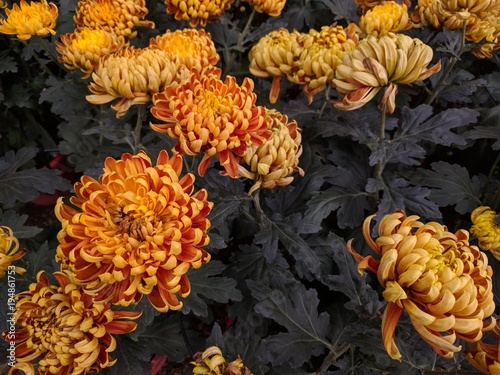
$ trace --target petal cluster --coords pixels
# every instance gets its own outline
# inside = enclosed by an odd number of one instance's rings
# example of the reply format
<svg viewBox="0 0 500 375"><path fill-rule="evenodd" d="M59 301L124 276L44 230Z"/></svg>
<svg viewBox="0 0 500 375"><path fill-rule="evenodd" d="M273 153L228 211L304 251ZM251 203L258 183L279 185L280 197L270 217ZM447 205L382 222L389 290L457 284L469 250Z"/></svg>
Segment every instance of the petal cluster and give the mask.
<svg viewBox="0 0 500 375"><path fill-rule="evenodd" d="M286 4L286 0L244 0L254 7L255 10L260 13L265 13L271 16L275 17L280 16Z"/></svg>
<svg viewBox="0 0 500 375"><path fill-rule="evenodd" d="M205 27L210 18L222 15L224 11L230 8L234 0L199 0L195 1L189 0L164 0L167 7L167 14L174 14L175 19L178 20L190 21L190 26L195 27L200 26Z"/></svg>
<svg viewBox="0 0 500 375"><path fill-rule="evenodd" d="M0 278L3 278L6 274L13 266L16 273L23 274L27 271L23 268L12 265L13 262L21 258L26 253L25 249L19 251L19 243L18 239L14 235L12 229L6 226L0 226Z"/></svg>
<svg viewBox="0 0 500 375"><path fill-rule="evenodd" d="M104 170L98 181L88 176L83 176L75 186L76 196L71 198L71 205L66 204L60 199L55 207L56 215L63 225L58 235L59 244L56 259L62 264L62 268L73 272L75 281L98 301L111 301L116 304L127 305L138 302L144 294L156 309L163 312L172 309L179 309L183 306L175 294L185 297L190 293L190 284L186 274L190 268L197 268L210 260L210 256L202 247L210 242L206 232L210 225L207 216L210 212L213 204L207 201L207 192L203 189L193 193L194 176L188 173L181 178L182 158L179 154L171 157L163 150L159 155L155 167L143 151L136 155L125 154L118 160L106 158Z"/></svg>
<svg viewBox="0 0 500 375"><path fill-rule="evenodd" d="M384 88L384 95L381 102L380 107L386 106L387 113L393 113L395 109L395 98L399 84L410 84L424 80L441 69L440 62L429 68L427 68L433 57L433 49L418 39L401 34L390 33L379 38L371 35L360 41L355 50L345 54L342 64L337 66L333 83L340 95L340 100L333 104L338 108L344 110L353 110L361 107L374 98L379 91Z"/></svg>
<svg viewBox="0 0 500 375"><path fill-rule="evenodd" d="M472 343L481 340L484 331L493 329L495 322L494 318L488 321L495 309L492 287L492 270L488 263L487 256L476 247L469 244L469 233L462 229L454 233L448 232L447 227L435 222L421 223L418 216L408 216L400 209L394 213L384 216L379 223L377 239L373 239L370 234L370 222L374 215L367 218L363 226L363 234L367 244L380 256L379 260L369 256L363 258L354 251L351 245L352 239L348 244L348 248L358 261L358 270L368 269L376 273L380 284L385 288L383 295L388 303L383 316L382 327L382 334L384 345L390 357L398 360L401 356L394 339L394 332L403 309L407 312L414 327L423 339L440 355L449 358L462 348L455 345L457 337Z"/></svg>
<svg viewBox="0 0 500 375"><path fill-rule="evenodd" d="M240 87L233 76L227 76L222 82L220 69L213 67L209 67L200 72L193 69L190 79L176 86L166 87L164 91L154 95L151 112L155 118L165 123L151 124L152 129L158 132L167 134L179 142L174 147L176 152L189 155L204 154L198 168L198 175L203 176L211 160L215 155L219 160L220 164L231 177L238 177L237 157L241 157L252 144L260 145L270 136L269 127L271 119L266 117L266 107L255 106L257 96L253 91L254 85L251 79L245 78Z"/></svg>
<svg viewBox="0 0 500 375"><path fill-rule="evenodd" d="M75 32L61 35L59 41L56 42L56 49L59 54L59 60L63 63L66 68L71 70L80 69L85 73L82 79L87 79L98 65L101 57L115 53L120 50L128 44L123 36L118 36L111 31L107 31L103 29L92 29L84 27L79 30L75 30Z"/></svg>
<svg viewBox="0 0 500 375"><path fill-rule="evenodd" d="M185 29L173 31L167 30L164 34L150 39L150 48L162 50L177 57L179 64L186 66L188 69L195 68L200 71L205 67L210 65L215 66L218 62L220 58L211 37L211 34L202 29Z"/></svg>
<svg viewBox="0 0 500 375"><path fill-rule="evenodd" d="M93 80L88 87L92 94L85 97L91 104L104 104L119 98L119 101L111 107L117 111L117 117L123 116L129 109L133 105L149 103L153 94L160 92L167 86L181 80L182 70L179 70L178 60L172 55L162 50L158 49L127 47L114 54L105 56L100 60L92 75Z"/></svg>
<svg viewBox="0 0 500 375"><path fill-rule="evenodd" d="M394 1L388 1L376 6L369 10L360 18L359 25L364 34L369 35L381 36L386 35L390 32L395 33L412 28L412 22L410 19L407 7L405 4L399 4Z"/></svg>
<svg viewBox="0 0 500 375"><path fill-rule="evenodd" d="M266 116L273 120L270 127L271 135L262 145L254 145L248 148L242 158L238 167L240 176L256 181L247 194L251 195L256 190L261 187L271 189L277 186L285 186L289 184L293 181L292 172L298 172L303 177L304 171L298 166L299 162L299 157L302 153L301 138L301 130L298 126L295 120L289 121L287 116L282 114L275 110L269 110Z"/></svg>
<svg viewBox="0 0 500 375"><path fill-rule="evenodd" d="M493 254L495 258L500 260L500 228L499 215L488 206L479 206L471 214L472 226L470 229L470 233L478 239L479 243L479 247L483 250L489 250Z"/></svg>
<svg viewBox="0 0 500 375"><path fill-rule="evenodd" d="M127 38L133 38L137 36L137 31L133 29L138 26L154 27L154 23L144 19L148 13L145 0L80 0L77 6L74 21L76 29L80 29L86 27L93 29L101 28L105 30L114 32L117 35L123 36Z"/></svg>
<svg viewBox="0 0 500 375"><path fill-rule="evenodd" d="M21 0L19 4L14 4L12 8L4 10L8 18L0 20L0 34L16 35L19 40L29 40L33 35L45 36L49 34L55 35L55 29L58 16L58 7L53 3L48 3L47 0L36 1L32 1L28 4L25 0Z"/></svg>
<svg viewBox="0 0 500 375"><path fill-rule="evenodd" d="M498 321L497 324L493 330L494 339L488 342L482 340L476 344L475 348L465 350L463 353L466 359L476 368L484 374L489 374L496 375L500 374L500 327Z"/></svg>
<svg viewBox="0 0 500 375"><path fill-rule="evenodd" d="M15 331L16 353L16 364L13 369L21 370L30 375L35 374L34 363L38 366L37 374L85 374L99 371L116 363L109 355L116 349L116 340L112 334L126 334L136 329L136 323L129 320L139 318L142 312L112 311L109 304L95 302L92 297L82 292L77 285L73 284L65 273L57 272L53 274L59 285L51 285L45 271L40 271L37 276L37 281L29 286L29 290L16 294L16 308L15 317L16 325L21 328ZM4 331L3 336L7 340L9 331Z"/></svg>
<svg viewBox="0 0 500 375"><path fill-rule="evenodd" d="M194 375L253 375L248 367L244 365L240 357L231 362L227 363L219 347L213 346L208 348L203 352L199 352L194 355L195 360L190 364L194 365L193 372Z"/></svg>

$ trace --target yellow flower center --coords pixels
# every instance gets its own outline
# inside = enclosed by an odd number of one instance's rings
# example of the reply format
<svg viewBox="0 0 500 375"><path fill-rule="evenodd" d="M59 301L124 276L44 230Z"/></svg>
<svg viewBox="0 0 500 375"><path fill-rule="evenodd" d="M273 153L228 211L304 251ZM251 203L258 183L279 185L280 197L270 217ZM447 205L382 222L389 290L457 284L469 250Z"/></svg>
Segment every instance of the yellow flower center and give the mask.
<svg viewBox="0 0 500 375"><path fill-rule="evenodd" d="M191 42L190 38L180 37L173 38L165 47L164 50L175 55L185 57L183 56L196 55L197 51L195 44Z"/></svg>
<svg viewBox="0 0 500 375"><path fill-rule="evenodd" d="M201 103L201 106L208 109L213 113L219 114L223 114L230 113L231 111L230 103L228 99L220 96L213 92L207 91L204 94L204 102Z"/></svg>
<svg viewBox="0 0 500 375"><path fill-rule="evenodd" d="M374 18L378 20L378 22L386 24L390 24L391 26L399 21L403 17L404 13L404 7L394 2L387 2L387 3L376 6L367 14L370 15Z"/></svg>
<svg viewBox="0 0 500 375"><path fill-rule="evenodd" d="M102 1L93 3L92 8L92 14L94 18L101 21L105 21L112 20L119 17L119 14L113 5L111 1Z"/></svg>
<svg viewBox="0 0 500 375"><path fill-rule="evenodd" d="M72 45L76 48L80 50L85 50L96 49L96 47L105 46L108 44L107 34L104 30L94 29L90 29L86 28L81 31L76 33L75 32L75 37L72 42Z"/></svg>

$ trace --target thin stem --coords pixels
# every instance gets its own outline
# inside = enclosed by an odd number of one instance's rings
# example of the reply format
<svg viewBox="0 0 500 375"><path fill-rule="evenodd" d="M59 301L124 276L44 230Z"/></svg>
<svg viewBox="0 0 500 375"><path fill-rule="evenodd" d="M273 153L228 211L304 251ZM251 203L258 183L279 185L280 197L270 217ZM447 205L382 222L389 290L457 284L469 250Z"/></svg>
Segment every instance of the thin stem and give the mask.
<svg viewBox="0 0 500 375"><path fill-rule="evenodd" d="M260 202L260 190L262 189L258 188L252 195L252 197L254 202L255 210L256 208L258 222L260 222L265 215L265 214L261 207Z"/></svg>
<svg viewBox="0 0 500 375"><path fill-rule="evenodd" d="M381 111L380 127L379 138L379 144L383 143L385 139L385 132L386 116L387 106L387 102L388 101L384 102ZM382 174L383 168L382 164L380 162L376 164L375 171L375 178L379 178Z"/></svg>
<svg viewBox="0 0 500 375"><path fill-rule="evenodd" d="M137 120L136 125L133 132L133 137L134 141L133 150L134 154L138 152L141 146L141 132L143 123L146 118L146 106L143 104L139 105L138 104L138 109Z"/></svg>
<svg viewBox="0 0 500 375"><path fill-rule="evenodd" d="M329 94L331 87L329 84L326 88L324 98L324 100L321 107L319 111L318 119L320 119L322 116L324 110L326 106L329 102Z"/></svg>
<svg viewBox="0 0 500 375"><path fill-rule="evenodd" d="M249 30L254 17L256 13L256 11L254 7L253 9L242 32L239 35L236 47L236 50L239 50L243 45L244 40ZM236 52L232 52L225 68L224 75L225 76L230 72L234 63L236 56Z"/></svg>
<svg viewBox="0 0 500 375"><path fill-rule="evenodd" d="M186 331L183 322L183 314L179 314L181 313L177 314L179 318L179 324L182 336L187 350L190 357L192 357L194 356L194 352L191 345L186 333Z"/></svg>
<svg viewBox="0 0 500 375"><path fill-rule="evenodd" d="M459 50L457 54L452 56L448 65L440 78L425 102L425 104L431 104L435 99L446 79L449 74L456 64L460 58L461 54L464 52L465 42L466 26L468 22L464 21L462 29L462 34L461 45Z"/></svg>
<svg viewBox="0 0 500 375"><path fill-rule="evenodd" d="M335 346L325 358L318 372L320 374L326 371L327 371L330 366L335 365L336 361L350 348L350 344L346 342L339 346Z"/></svg>

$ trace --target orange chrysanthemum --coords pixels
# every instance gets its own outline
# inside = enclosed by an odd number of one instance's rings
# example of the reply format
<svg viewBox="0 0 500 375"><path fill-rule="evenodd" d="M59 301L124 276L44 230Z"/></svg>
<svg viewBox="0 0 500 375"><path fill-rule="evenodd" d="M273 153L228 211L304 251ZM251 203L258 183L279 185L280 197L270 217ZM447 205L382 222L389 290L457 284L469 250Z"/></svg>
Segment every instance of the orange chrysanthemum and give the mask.
<svg viewBox="0 0 500 375"><path fill-rule="evenodd" d="M222 351L216 346L211 346L204 351L195 353L193 357L196 360L190 363L194 366L193 371L193 375L253 375L249 368L245 366L239 355L238 358L228 364L222 354Z"/></svg>
<svg viewBox="0 0 500 375"><path fill-rule="evenodd" d="M473 210L471 214L472 226L470 229L470 233L478 239L480 248L485 251L490 251L496 259L500 260L500 223L498 214L488 206L480 206Z"/></svg>
<svg viewBox="0 0 500 375"><path fill-rule="evenodd" d="M116 99L120 99L112 108L117 111L117 119L125 114L132 105L145 104L151 100L152 95L161 91L167 86L182 80L183 69L179 70L178 60L172 55L162 50L145 48L139 49L129 47L120 50L116 53L102 58L92 74L93 81L88 87L92 94L85 97L90 103L99 105L107 103Z"/></svg>
<svg viewBox="0 0 500 375"><path fill-rule="evenodd" d="M234 0L201 0L195 1L187 0L165 0L165 4L167 5L167 14L174 14L175 19L181 21L181 20L190 21L190 25L193 27L199 26L206 27L209 18L222 15L224 11L230 8Z"/></svg>
<svg viewBox="0 0 500 375"><path fill-rule="evenodd" d="M269 189L273 189L277 186L285 186L290 184L294 178L290 175L294 172L298 172L303 177L304 171L298 166L299 162L299 158L302 152L301 139L301 130L295 120L289 121L287 116L282 114L275 110L268 110L267 116L273 120L270 127L271 135L262 145L253 145L247 149L238 166L240 176L254 180L255 183L248 192L248 196L261 187Z"/></svg>
<svg viewBox="0 0 500 375"><path fill-rule="evenodd" d="M200 72L193 70L189 80L175 87L167 87L163 92L154 95L153 100L154 105L151 110L154 117L165 122L161 124L150 124L154 131L167 134L179 142L174 146L176 152L193 156L201 153L205 153L198 167L198 175L203 176L213 156L217 156L221 165L231 177L238 177L237 158L243 155L248 147L253 144L260 144L271 135L268 129L271 120L265 117L266 108L255 105L256 95L253 91L254 85L251 79L245 78L241 86L237 84L236 79L228 75L223 82L220 78L222 73L219 68L209 67Z"/></svg>
<svg viewBox="0 0 500 375"><path fill-rule="evenodd" d="M475 348L465 350L463 353L466 359L476 368L484 374L500 375L500 325L498 321L493 331L495 339L488 343L483 340L477 343Z"/></svg>
<svg viewBox="0 0 500 375"><path fill-rule="evenodd" d="M260 13L265 13L271 16L275 17L280 16L286 4L286 0L244 0L254 7L255 10Z"/></svg>
<svg viewBox="0 0 500 375"><path fill-rule="evenodd" d="M145 0L79 0L74 19L76 30L86 27L94 29L99 28L113 32L117 35L123 36L127 38L135 38L138 32L132 28L139 26L143 26L153 28L155 23L144 19L148 13Z"/></svg>
<svg viewBox="0 0 500 375"><path fill-rule="evenodd" d="M16 295L15 324L22 328L12 333L8 331L3 332L4 339L18 344L15 349L16 363L9 374L20 370L29 375L35 375L34 363L37 362L38 368L37 374L43 375L56 374L85 374L99 371L104 368L111 366L116 362L109 354L116 349L116 340L112 334L126 334L136 329L136 323L129 320L139 318L142 312L112 311L110 305L96 302L88 295L82 292L75 284L71 283L69 278L64 272L57 272L53 274L59 285L51 285L44 271L40 271L37 276L37 282L30 285L29 290Z"/></svg>
<svg viewBox="0 0 500 375"><path fill-rule="evenodd" d="M19 243L18 239L14 235L12 229L6 226L0 226L0 278L3 278L6 274L8 270L13 270L19 274L23 274L27 271L23 268L11 265L13 262L23 257L26 252L26 249L19 250Z"/></svg>
<svg viewBox="0 0 500 375"><path fill-rule="evenodd" d="M189 29L170 31L169 30L164 34L150 39L150 49L160 49L177 57L179 64L185 65L189 69L194 68L201 70L205 67L211 65L215 66L218 62L220 58L217 52L210 33L204 30Z"/></svg>
<svg viewBox="0 0 500 375"><path fill-rule="evenodd" d="M418 216L406 216L403 211L399 210L394 213L384 216L379 223L378 231L379 237L374 240L370 234L370 222L374 215L367 218L363 226L363 236L370 247L381 257L378 261L371 256L363 257L356 253L351 245L352 239L348 243L348 249L358 262L358 268L361 272L365 269L375 272L380 283L385 288L383 295L388 303L383 316L382 325L382 334L384 345L391 358L400 359L401 355L394 340L395 329L402 312L406 310L416 331L439 355L449 358L462 349L454 344L458 337L470 342L478 342L482 337L484 331L493 329L495 322L494 318L488 321L495 309L492 287L492 270L488 263L488 257L476 247L469 244L469 233L465 230L459 230L454 234L449 232L445 226L435 222L424 224L418 221Z"/></svg>
<svg viewBox="0 0 500 375"><path fill-rule="evenodd" d="M356 4L363 14L367 12L368 10L372 9L376 6L380 5L386 2L386 0L354 0L355 5ZM398 0L398 3L402 3L408 7L412 4L410 0Z"/></svg>
<svg viewBox="0 0 500 375"><path fill-rule="evenodd" d="M7 19L0 19L0 34L16 35L21 40L29 40L33 35L45 36L49 34L55 35L56 21L58 17L58 7L53 3L49 3L45 0L38 2L33 1L28 4L25 0L21 0L19 5L15 3L11 9L5 9Z"/></svg>
<svg viewBox="0 0 500 375"><path fill-rule="evenodd" d="M56 49L59 54L59 60L63 63L65 67L71 70L80 69L85 73L82 79L88 78L99 63L100 58L117 52L128 44L123 36L118 36L112 32L101 29L92 29L85 27L72 33L64 34L60 36L60 40L56 42Z"/></svg>
<svg viewBox="0 0 500 375"><path fill-rule="evenodd" d="M412 22L409 16L407 6L404 4L399 4L394 1L387 1L374 7L366 12L361 18L359 22L359 26L363 33L367 35L383 36L388 34L389 32L396 33L403 30L406 30L412 27Z"/></svg>
<svg viewBox="0 0 500 375"><path fill-rule="evenodd" d="M125 153L120 160L106 158L104 172L97 181L89 176L83 176L80 182L75 184L76 196L71 198L71 205L64 204L62 198L57 202L55 212L63 227L58 235L59 243L56 259L62 263L62 268L72 270L75 282L82 285L83 289L94 296L97 301L111 301L116 304L127 305L138 302L144 294L156 309L163 312L173 309L180 309L182 305L175 293L185 298L190 292L190 285L186 273L191 267L197 268L210 260L210 256L202 247L208 244L209 238L206 231L211 224L207 218L213 204L207 201L207 192L202 189L193 194L194 177L191 173L179 178L182 168L182 158L179 154L170 158L164 149L159 155L155 167L144 151L134 156Z"/></svg>

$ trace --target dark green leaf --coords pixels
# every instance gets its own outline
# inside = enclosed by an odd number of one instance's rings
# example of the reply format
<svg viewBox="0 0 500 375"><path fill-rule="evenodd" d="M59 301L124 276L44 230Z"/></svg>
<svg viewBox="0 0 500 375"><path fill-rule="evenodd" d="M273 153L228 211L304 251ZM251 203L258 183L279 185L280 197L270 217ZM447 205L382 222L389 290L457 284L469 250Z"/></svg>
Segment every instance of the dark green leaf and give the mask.
<svg viewBox="0 0 500 375"><path fill-rule="evenodd" d="M151 366L149 362L153 353L149 349L149 343L145 343L140 341L134 341L126 335L115 335L117 343L116 350L111 353L112 358L116 358L117 362L112 366L107 368L102 371L102 375L121 375L125 374L144 375L151 375Z"/></svg>
<svg viewBox="0 0 500 375"><path fill-rule="evenodd" d="M464 134L464 137L471 139L491 139L496 141L491 146L493 150L500 150L500 126L477 126L468 132Z"/></svg>
<svg viewBox="0 0 500 375"><path fill-rule="evenodd" d="M430 198L441 206L455 205L456 211L463 214L468 213L481 204L480 193L482 184L478 176L470 177L467 169L457 164L451 164L444 162L436 162L431 164L432 170L419 169L412 179L414 183L418 183L431 188Z"/></svg>
<svg viewBox="0 0 500 375"><path fill-rule="evenodd" d="M216 301L214 302L226 303L230 300L235 301L239 301L242 297L241 292L237 289L235 280L225 277L218 276L225 268L224 263L217 261L212 261L197 269L192 269L188 272L188 276L191 286L191 294L183 300L184 305L182 311L185 313L193 312L196 316L203 317L208 316L208 309L207 302Z"/></svg>
<svg viewBox="0 0 500 375"><path fill-rule="evenodd" d="M7 226L11 228L14 233L14 236L20 239L29 238L33 237L42 231L44 229L33 226L26 226L24 225L27 219L28 219L28 215L19 215L14 211L11 210L3 211L0 208L0 225Z"/></svg>
<svg viewBox="0 0 500 375"><path fill-rule="evenodd" d="M18 169L32 159L36 154L36 150L31 148L23 148L16 153L9 151L4 157L0 159L0 202L7 208L12 207L17 201L28 202L38 197L42 193L54 193L57 189L62 191L71 189L71 184L66 180L59 176L59 171L48 169L37 169L33 168L21 170Z"/></svg>
<svg viewBox="0 0 500 375"><path fill-rule="evenodd" d="M336 20L344 19L348 21L357 23L359 19L358 13L358 9L355 2L350 0L320 0L320 2L324 4L334 15Z"/></svg>
<svg viewBox="0 0 500 375"><path fill-rule="evenodd" d="M2 56L0 56L0 74L7 73L12 72L10 73L15 73L19 70L18 69L15 59L11 56L2 54Z"/></svg>
<svg viewBox="0 0 500 375"><path fill-rule="evenodd" d="M274 288L248 280L248 285L254 297L258 302L255 306L255 311L285 327L287 332L269 336L263 339L260 354L263 361L269 362L274 366L286 364L294 368L299 367L313 355L320 355L331 344L324 338L329 331L329 315L325 312L318 314L318 307L319 301L316 290L312 289L307 290L302 284L298 283L292 288L288 288L284 290Z"/></svg>

